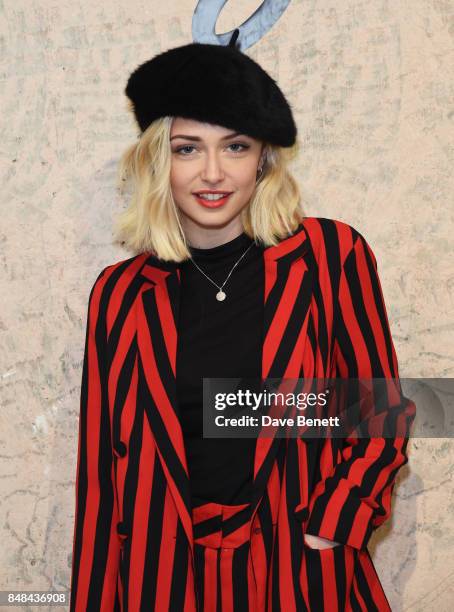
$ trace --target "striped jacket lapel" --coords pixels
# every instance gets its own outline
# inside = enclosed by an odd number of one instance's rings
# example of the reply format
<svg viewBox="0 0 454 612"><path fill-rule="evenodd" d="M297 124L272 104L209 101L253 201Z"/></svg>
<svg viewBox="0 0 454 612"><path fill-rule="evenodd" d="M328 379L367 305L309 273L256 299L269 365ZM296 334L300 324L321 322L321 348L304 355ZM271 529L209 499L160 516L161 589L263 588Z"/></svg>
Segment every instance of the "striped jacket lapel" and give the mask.
<svg viewBox="0 0 454 612"><path fill-rule="evenodd" d="M166 478L189 542L192 549L193 539L191 501L187 462L177 400L176 377L177 329L179 301L179 271L174 263L161 262L151 257L144 266L141 273L145 280L142 290L141 297L138 301L137 330L139 361L139 394L142 390L141 400L153 434Z"/></svg>
<svg viewBox="0 0 454 612"><path fill-rule="evenodd" d="M265 283L262 340L262 379L298 378L300 374L311 299L312 269L309 265L309 240L304 229L300 231L278 245L264 250L264 261ZM253 510L257 506L262 496L273 466L273 462L282 439L273 437L267 432L267 436L258 436L255 453L253 493Z"/></svg>
<svg viewBox="0 0 454 612"><path fill-rule="evenodd" d="M179 306L180 275L178 264L171 262L163 262L151 255L146 261L141 271L142 280L141 295L137 302L137 333L139 360L138 400L143 404L169 486L190 545L193 549L193 535L191 501L187 461L177 399L176 374L176 363L178 336L177 329ZM309 240L301 224L295 233L275 246L265 248L263 252L265 280L263 321L262 378L298 378L300 374L311 298L312 271L309 265ZM252 511L255 513L266 486L281 439L266 437L258 437L255 451Z"/></svg>

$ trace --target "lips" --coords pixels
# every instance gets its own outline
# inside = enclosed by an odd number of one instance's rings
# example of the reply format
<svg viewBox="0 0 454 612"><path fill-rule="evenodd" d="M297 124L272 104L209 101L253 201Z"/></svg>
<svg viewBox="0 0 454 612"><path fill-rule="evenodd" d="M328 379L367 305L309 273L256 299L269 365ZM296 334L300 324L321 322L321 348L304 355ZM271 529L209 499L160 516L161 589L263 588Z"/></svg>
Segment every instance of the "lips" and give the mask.
<svg viewBox="0 0 454 612"><path fill-rule="evenodd" d="M193 194L199 204L200 204L206 208L217 208L225 204L232 193L220 192L199 192ZM205 193L225 193L225 196L219 199L214 200L210 200L199 197Z"/></svg>
<svg viewBox="0 0 454 612"><path fill-rule="evenodd" d="M211 195L209 194L216 195L229 195L233 192L216 191L212 191L206 190L208 191L194 192L194 195L200 196L203 195Z"/></svg>

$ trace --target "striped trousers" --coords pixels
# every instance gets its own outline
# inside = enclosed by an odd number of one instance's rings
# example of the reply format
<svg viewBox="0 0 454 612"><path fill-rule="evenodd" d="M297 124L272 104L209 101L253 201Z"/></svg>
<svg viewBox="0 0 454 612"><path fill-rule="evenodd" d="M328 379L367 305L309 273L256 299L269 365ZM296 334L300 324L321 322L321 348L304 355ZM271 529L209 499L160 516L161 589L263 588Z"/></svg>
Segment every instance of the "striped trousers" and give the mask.
<svg viewBox="0 0 454 612"><path fill-rule="evenodd" d="M226 505L213 502L207 502L192 508L194 537L195 578L199 612L258 612L256 597L257 593L250 552L251 518L251 505L247 503L236 505Z"/></svg>

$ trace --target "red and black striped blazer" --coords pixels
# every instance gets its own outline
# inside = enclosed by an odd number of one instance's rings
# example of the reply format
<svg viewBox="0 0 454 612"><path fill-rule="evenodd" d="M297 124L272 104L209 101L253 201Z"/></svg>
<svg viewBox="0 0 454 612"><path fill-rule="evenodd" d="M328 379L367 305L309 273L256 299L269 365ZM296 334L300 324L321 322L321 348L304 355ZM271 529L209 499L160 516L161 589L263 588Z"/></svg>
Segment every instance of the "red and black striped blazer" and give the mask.
<svg viewBox="0 0 454 612"><path fill-rule="evenodd" d="M191 515L190 490L184 443L178 415L175 374L180 275L177 263L161 261L148 252L106 267L96 280L90 294L81 391L70 609L74 611L197 610L193 566L194 526ZM409 430L416 406L404 397L404 436L396 438L289 439L284 461L275 439L259 437L256 443L251 551L260 610L279 611L391 610L366 546L374 529L389 519L395 475L408 460L406 453ZM262 378L299 378L398 378L398 367L374 254L364 238L355 228L338 220L306 216L292 236L263 251L265 275L262 363ZM340 542L340 546L318 551L304 544L304 532Z"/></svg>

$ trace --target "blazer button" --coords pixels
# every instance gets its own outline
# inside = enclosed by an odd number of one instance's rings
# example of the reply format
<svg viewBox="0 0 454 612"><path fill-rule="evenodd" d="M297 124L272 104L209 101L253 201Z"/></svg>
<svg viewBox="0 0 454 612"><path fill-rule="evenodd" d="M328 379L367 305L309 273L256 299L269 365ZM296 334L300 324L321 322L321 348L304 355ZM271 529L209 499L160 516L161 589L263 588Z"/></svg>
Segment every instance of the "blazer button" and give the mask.
<svg viewBox="0 0 454 612"><path fill-rule="evenodd" d="M262 533L260 532L262 531L260 527L257 527L253 529L253 532L256 534Z"/></svg>
<svg viewBox="0 0 454 612"><path fill-rule="evenodd" d="M121 441L118 441L114 447L114 452L117 456L122 457L126 456L127 452L127 448L125 443L120 440Z"/></svg>
<svg viewBox="0 0 454 612"><path fill-rule="evenodd" d="M117 523L117 534L120 536L124 537L128 537L129 534L127 530L124 522L123 521Z"/></svg>

